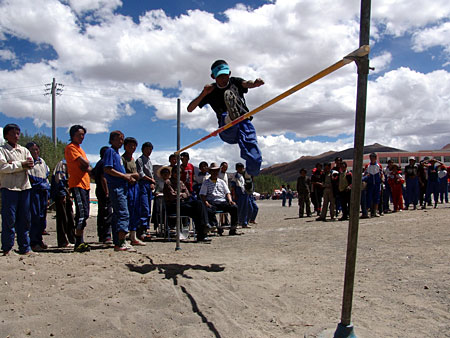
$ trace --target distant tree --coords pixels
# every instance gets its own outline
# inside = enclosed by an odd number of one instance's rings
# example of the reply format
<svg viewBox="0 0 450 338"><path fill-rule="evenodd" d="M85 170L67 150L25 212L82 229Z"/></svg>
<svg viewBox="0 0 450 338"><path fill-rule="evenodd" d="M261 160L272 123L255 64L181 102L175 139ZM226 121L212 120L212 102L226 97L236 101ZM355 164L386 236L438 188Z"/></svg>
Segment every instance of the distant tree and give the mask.
<svg viewBox="0 0 450 338"><path fill-rule="evenodd" d="M41 133L39 133L32 136L27 134L21 134L19 144L24 146L30 142L34 142L39 145L40 149L40 155L45 161L50 168L52 173L56 165L60 160L64 158L64 150L67 143L57 140L57 144L56 149L53 143L52 138L48 136Z"/></svg>
<svg viewBox="0 0 450 338"><path fill-rule="evenodd" d="M259 192L260 193L271 193L275 190L273 189L278 189L280 188L282 184L286 183L281 179L275 176L271 175L259 175L254 178L255 187L255 191Z"/></svg>

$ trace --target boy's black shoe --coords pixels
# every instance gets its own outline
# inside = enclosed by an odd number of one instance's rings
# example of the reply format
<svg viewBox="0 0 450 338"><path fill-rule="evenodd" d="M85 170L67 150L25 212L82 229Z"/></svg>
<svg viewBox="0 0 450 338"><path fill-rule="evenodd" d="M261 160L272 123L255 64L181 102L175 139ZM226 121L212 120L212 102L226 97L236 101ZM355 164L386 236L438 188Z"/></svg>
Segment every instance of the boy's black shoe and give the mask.
<svg viewBox="0 0 450 338"><path fill-rule="evenodd" d="M229 236L232 236L241 235L241 233L237 233L236 229L230 229L229 232Z"/></svg>

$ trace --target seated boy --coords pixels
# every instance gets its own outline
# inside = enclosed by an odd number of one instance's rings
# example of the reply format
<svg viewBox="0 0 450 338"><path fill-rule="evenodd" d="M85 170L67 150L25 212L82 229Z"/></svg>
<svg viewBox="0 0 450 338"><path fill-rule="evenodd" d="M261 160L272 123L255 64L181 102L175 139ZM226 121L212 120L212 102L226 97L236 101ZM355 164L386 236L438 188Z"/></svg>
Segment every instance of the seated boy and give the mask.
<svg viewBox="0 0 450 338"><path fill-rule="evenodd" d="M207 215L204 204L201 201L192 199L188 189L180 180L180 209L181 215L185 215L191 217L194 222L197 235L197 242L209 242L210 240L207 236L207 224L208 222ZM166 203L167 212L170 214L176 214L177 188L177 167L175 166L172 170L168 167L161 167L159 171L159 175L164 181L164 199Z"/></svg>
<svg viewBox="0 0 450 338"><path fill-rule="evenodd" d="M259 78L253 81L235 77L231 77L231 71L225 60L216 60L211 67L211 76L215 83L205 85L203 90L198 97L193 100L187 107L188 112L192 112L198 106L201 108L208 103L215 112L218 120L219 128L249 111L245 103L244 94L248 92L248 89L258 87L264 84L263 80ZM220 133L219 135L222 140L230 144L238 144L241 151L241 157L246 160L246 165L247 171L250 175L255 176L259 174L262 158L261 153L258 147L255 128L248 118Z"/></svg>
<svg viewBox="0 0 450 338"><path fill-rule="evenodd" d="M238 212L236 203L232 200L230 191L225 182L218 177L220 167L215 163L211 163L209 170L211 176L206 180L204 181L200 190L200 198L207 208L209 221L209 225L217 226L217 220L215 214L218 211L228 212L231 216L231 225L229 233L230 236L237 235L236 231L238 219ZM220 229L219 234L223 233Z"/></svg>

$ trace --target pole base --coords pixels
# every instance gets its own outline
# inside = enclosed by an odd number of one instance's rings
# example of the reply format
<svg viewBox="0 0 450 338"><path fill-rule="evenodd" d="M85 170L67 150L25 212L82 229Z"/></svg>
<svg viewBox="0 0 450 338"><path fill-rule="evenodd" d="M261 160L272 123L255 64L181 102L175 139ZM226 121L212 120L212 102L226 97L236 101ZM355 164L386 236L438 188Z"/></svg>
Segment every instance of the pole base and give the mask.
<svg viewBox="0 0 450 338"><path fill-rule="evenodd" d="M176 247L175 250L176 251L182 250L182 248L180 247Z"/></svg>
<svg viewBox="0 0 450 338"><path fill-rule="evenodd" d="M341 323L339 323L333 337L336 338L357 338L356 334L355 336L353 325L351 324L347 326Z"/></svg>

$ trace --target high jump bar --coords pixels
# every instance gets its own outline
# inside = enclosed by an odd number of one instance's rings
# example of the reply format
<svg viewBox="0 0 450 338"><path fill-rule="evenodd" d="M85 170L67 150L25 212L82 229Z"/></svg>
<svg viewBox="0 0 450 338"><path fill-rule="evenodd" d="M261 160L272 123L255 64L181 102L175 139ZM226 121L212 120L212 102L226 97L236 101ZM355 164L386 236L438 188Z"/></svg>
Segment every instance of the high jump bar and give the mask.
<svg viewBox="0 0 450 338"><path fill-rule="evenodd" d="M267 108L277 102L281 100L318 80L324 77L350 63L353 62L355 57L362 57L370 53L370 45L364 45L352 52L339 61L314 75L284 92L272 99L249 112L248 112L236 119L207 135L185 147L175 152L176 155L204 141L213 136L215 136L227 129L237 124L251 116Z"/></svg>

